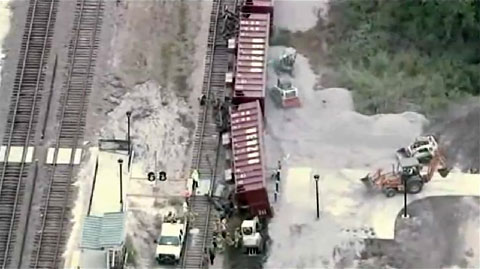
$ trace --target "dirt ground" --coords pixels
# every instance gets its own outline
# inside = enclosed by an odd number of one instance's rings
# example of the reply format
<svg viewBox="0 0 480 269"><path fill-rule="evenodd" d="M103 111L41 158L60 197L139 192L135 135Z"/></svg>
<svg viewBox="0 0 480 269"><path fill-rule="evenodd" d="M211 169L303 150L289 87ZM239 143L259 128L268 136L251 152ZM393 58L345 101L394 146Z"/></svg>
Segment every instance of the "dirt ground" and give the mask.
<svg viewBox="0 0 480 269"><path fill-rule="evenodd" d="M368 249L364 254L369 264L375 264L382 267L389 266L396 268L449 268L455 266L462 268L478 268L480 264L479 254L480 236L478 229L480 225L480 200L476 197L432 197L413 202L408 208L409 219L398 218L396 226L396 239L392 241L385 241L373 240L368 243Z"/></svg>
<svg viewBox="0 0 480 269"><path fill-rule="evenodd" d="M446 155L450 163L453 163L465 172L473 168L480 172L480 139L478 135L480 132L480 98L473 98L466 103L452 105L448 110L438 115L426 129L426 132L436 134L440 141L439 142L446 151Z"/></svg>
<svg viewBox="0 0 480 269"><path fill-rule="evenodd" d="M135 155L131 183L126 188L129 209L127 225L128 243L133 249L129 266L133 268L155 268L156 264L154 258L155 245L152 241L158 236L161 222L161 216L165 214L171 204L177 205L182 200L178 196L182 195L189 171L191 146L199 108L198 101L202 87L206 40L208 33L208 24L210 17L211 1L122 1L118 5L113 1L106 1L102 41L97 62L97 73L92 94L87 121L87 137L90 144L95 146L99 138L125 138L127 133L127 121L125 113L131 111L131 134ZM168 181L152 184L146 180L146 173L155 169L167 171ZM80 175L80 193L89 191L90 177ZM77 217L82 214L85 202L79 201L75 210ZM86 164L84 170L90 170Z"/></svg>

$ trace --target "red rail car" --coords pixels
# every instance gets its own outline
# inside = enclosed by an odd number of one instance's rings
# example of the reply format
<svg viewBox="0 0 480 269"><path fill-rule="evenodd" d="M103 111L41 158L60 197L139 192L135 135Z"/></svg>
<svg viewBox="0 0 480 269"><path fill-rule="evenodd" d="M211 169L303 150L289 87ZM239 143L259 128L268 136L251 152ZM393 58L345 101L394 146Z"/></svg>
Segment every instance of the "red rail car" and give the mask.
<svg viewBox="0 0 480 269"><path fill-rule="evenodd" d="M242 104L230 108L231 128L231 134L233 162L233 173L235 180L235 195L237 203L241 208L248 208L250 213L255 216L271 216L271 212L265 180L263 137L263 118L259 100Z"/></svg>
<svg viewBox="0 0 480 269"><path fill-rule="evenodd" d="M233 104L240 104L257 100L259 101L264 112L264 103L266 87L267 54L269 41L269 28L270 18L268 14L247 14L241 13L240 28L238 38L237 53L235 71L235 82L233 86L233 94L232 98Z"/></svg>
<svg viewBox="0 0 480 269"><path fill-rule="evenodd" d="M273 22L274 6L273 0L246 0L241 8L241 12L248 13L262 13L269 14L270 16L270 21Z"/></svg>

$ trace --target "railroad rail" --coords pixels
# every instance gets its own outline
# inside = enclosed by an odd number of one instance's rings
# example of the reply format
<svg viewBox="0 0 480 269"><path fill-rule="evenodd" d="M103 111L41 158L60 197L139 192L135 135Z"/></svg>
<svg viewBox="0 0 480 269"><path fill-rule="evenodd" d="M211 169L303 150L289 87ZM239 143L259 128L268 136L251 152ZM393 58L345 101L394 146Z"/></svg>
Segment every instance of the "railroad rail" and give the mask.
<svg viewBox="0 0 480 269"><path fill-rule="evenodd" d="M45 67L49 56L57 10L58 0L43 1L39 0L30 0L26 21L25 30L22 40L18 65L12 93L10 106L2 148L4 152L0 182L0 263L3 269L11 266L13 249L19 235L25 234L18 228L24 195L25 181L30 171L30 160L33 154L33 147L35 143L36 129L45 77ZM20 160L11 161L10 154L20 156Z"/></svg>
<svg viewBox="0 0 480 269"><path fill-rule="evenodd" d="M60 124L57 131L53 159L53 164L49 166L49 183L47 191L42 198L43 203L40 209L42 217L33 243L34 247L30 261L30 268L58 268L63 266L60 262L62 254L68 235L65 231L70 221L72 191L71 186L73 182L75 153L82 141L84 133L86 115L85 114L91 89L98 47L104 7L104 0L77 0L74 23L73 36L69 46L68 59L68 74L63 87L57 119ZM69 164L58 164L57 160L59 149L64 147L72 148Z"/></svg>
<svg viewBox="0 0 480 269"><path fill-rule="evenodd" d="M213 2L207 47L206 64L202 92L207 98L207 104L203 107L203 111L199 115L195 136L192 163L192 169L199 171L200 180L205 179L211 179L211 189L213 189L217 175L217 162L220 144L220 137L218 133L213 110L208 101L217 98L223 98L225 95L225 76L228 69L228 60L227 41L218 33L221 31L223 10L225 6L230 10L234 10L237 4L237 0L214 0ZM215 217L211 209L210 196L197 196L193 195L190 202L191 208L198 216L189 224L190 228L198 229L198 234L189 240L188 240L182 260L182 268L203 268L204 249L208 247L212 239Z"/></svg>

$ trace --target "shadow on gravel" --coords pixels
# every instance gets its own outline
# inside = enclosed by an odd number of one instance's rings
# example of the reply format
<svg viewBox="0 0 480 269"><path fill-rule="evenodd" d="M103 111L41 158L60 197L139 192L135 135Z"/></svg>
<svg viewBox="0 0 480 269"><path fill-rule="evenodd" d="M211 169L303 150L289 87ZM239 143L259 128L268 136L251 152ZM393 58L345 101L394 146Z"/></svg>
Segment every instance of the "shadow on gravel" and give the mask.
<svg viewBox="0 0 480 269"><path fill-rule="evenodd" d="M431 197L425 199L414 201L408 208L409 219L405 220L401 218L401 211L397 219L395 231L395 240L367 240L366 245L367 247L363 258L369 259L374 258L378 266L387 265L397 268L444 268L457 265L463 268L469 268L478 267L478 254L475 262L475 247L480 245L480 236L478 228L480 213L480 198L476 197ZM476 229L471 229L467 226L476 222Z"/></svg>

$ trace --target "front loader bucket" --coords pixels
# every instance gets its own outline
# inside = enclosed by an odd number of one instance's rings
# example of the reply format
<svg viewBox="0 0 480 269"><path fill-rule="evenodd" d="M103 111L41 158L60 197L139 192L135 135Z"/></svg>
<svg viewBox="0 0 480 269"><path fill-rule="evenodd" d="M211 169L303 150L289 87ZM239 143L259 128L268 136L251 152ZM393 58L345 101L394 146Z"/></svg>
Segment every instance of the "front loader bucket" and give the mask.
<svg viewBox="0 0 480 269"><path fill-rule="evenodd" d="M301 107L300 99L297 97L292 98L284 99L282 103L282 107L285 108L296 108Z"/></svg>
<svg viewBox="0 0 480 269"><path fill-rule="evenodd" d="M438 174L439 172L440 176L444 178L447 177L450 171L450 169L446 168L441 168L443 169L438 169Z"/></svg>
<svg viewBox="0 0 480 269"><path fill-rule="evenodd" d="M359 180L363 181L362 182L367 188L369 190L373 189L373 183L370 177L368 176L370 175L367 175Z"/></svg>
<svg viewBox="0 0 480 269"><path fill-rule="evenodd" d="M397 160L398 160L408 157L407 154L407 152L405 148L401 148L397 150L396 153Z"/></svg>

